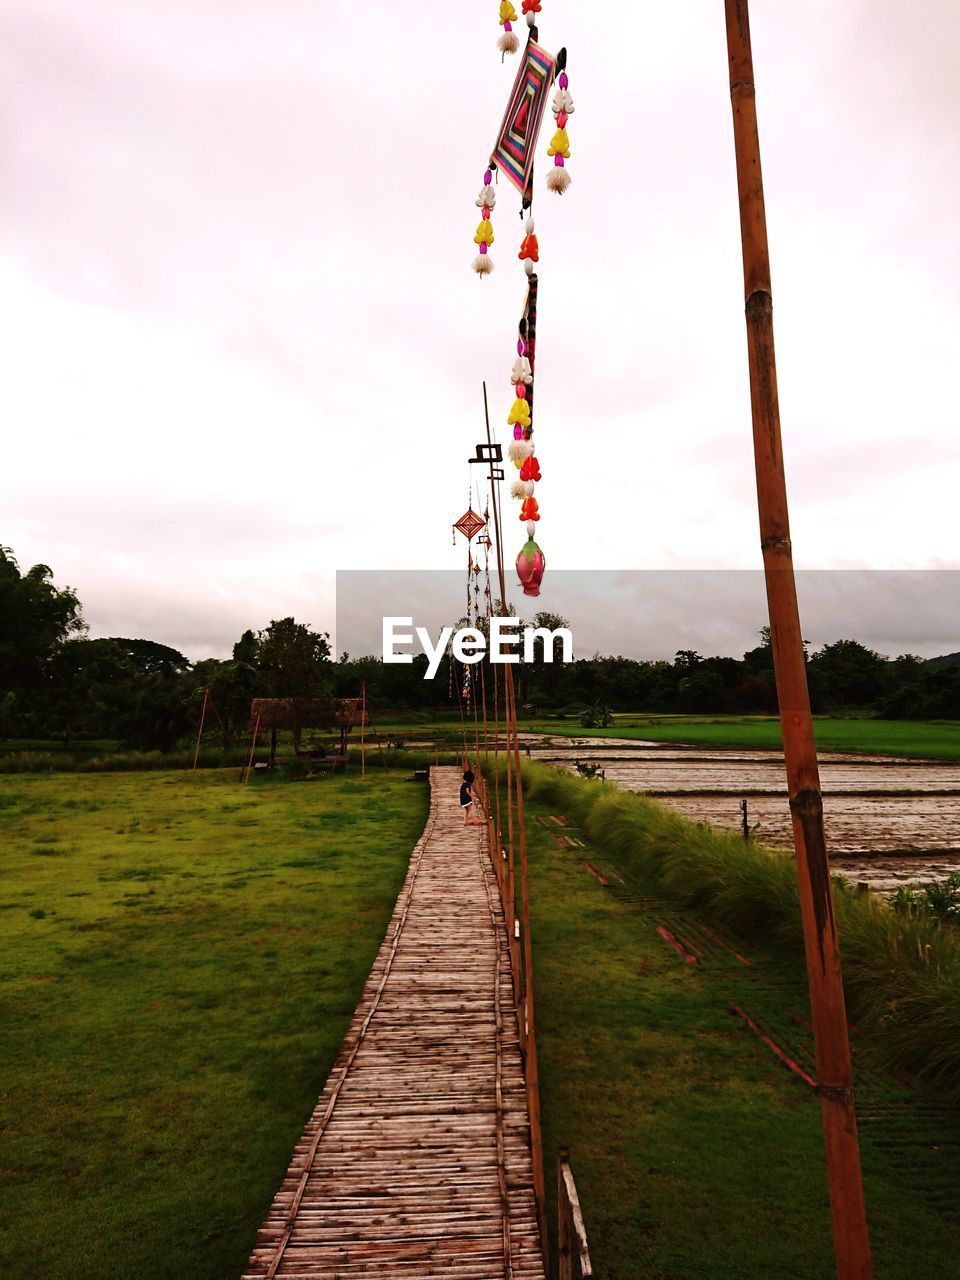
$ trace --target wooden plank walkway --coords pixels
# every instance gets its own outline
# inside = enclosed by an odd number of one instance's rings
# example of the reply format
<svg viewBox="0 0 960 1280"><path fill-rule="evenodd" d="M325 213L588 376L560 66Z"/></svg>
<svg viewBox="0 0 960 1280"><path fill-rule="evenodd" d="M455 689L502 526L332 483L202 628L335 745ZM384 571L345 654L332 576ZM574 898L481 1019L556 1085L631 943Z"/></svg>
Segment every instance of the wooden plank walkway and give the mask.
<svg viewBox="0 0 960 1280"><path fill-rule="evenodd" d="M277 1277L319 1280L354 1277L450 1277L459 1280L544 1280L535 1206L528 1115L504 922L484 826L464 827L458 801L459 770L431 769L431 808L425 832L415 848L393 917L341 1050L258 1237L243 1280Z"/></svg>

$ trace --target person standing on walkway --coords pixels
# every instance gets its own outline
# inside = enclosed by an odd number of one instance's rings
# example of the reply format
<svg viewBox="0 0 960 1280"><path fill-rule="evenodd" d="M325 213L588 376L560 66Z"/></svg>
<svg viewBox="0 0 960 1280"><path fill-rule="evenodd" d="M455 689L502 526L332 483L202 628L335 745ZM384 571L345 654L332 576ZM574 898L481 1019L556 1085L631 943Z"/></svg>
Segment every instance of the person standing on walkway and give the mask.
<svg viewBox="0 0 960 1280"><path fill-rule="evenodd" d="M468 770L463 773L463 780L460 787L460 805L464 812L464 825L481 825L481 818L471 818L471 813L474 801L472 789L475 778L473 771Z"/></svg>

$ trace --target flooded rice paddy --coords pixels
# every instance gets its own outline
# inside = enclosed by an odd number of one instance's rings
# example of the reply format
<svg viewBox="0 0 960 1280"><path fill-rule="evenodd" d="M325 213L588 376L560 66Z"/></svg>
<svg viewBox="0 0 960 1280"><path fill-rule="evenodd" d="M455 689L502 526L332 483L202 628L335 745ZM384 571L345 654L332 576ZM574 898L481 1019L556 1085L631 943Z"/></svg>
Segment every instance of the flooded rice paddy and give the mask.
<svg viewBox="0 0 960 1280"><path fill-rule="evenodd" d="M882 892L901 884L942 879L960 871L960 763L823 752L820 761L826 828L832 867L849 878ZM601 767L607 779L629 790L646 793L695 820L739 832L742 828L741 800L746 800L749 824L759 839L775 845L793 847L782 754L778 752L670 746L647 742L602 742L597 739L530 739L526 745L532 756L574 771L577 761Z"/></svg>

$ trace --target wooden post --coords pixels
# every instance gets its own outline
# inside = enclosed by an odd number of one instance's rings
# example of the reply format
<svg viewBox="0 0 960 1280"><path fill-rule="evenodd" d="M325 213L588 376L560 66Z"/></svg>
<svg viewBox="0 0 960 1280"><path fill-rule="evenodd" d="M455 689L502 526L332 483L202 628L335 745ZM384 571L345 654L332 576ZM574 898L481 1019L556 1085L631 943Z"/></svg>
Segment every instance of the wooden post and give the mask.
<svg viewBox="0 0 960 1280"><path fill-rule="evenodd" d="M569 1161L569 1150L561 1148L558 1155L558 1217L559 1239L559 1280L593 1280L594 1275L588 1249L586 1231L575 1183ZM576 1258L576 1271L573 1265Z"/></svg>
<svg viewBox="0 0 960 1280"><path fill-rule="evenodd" d="M724 0L742 237L749 367L760 528L773 653L792 820L823 1121L837 1271L840 1280L870 1280L872 1269L852 1087L852 1073L840 960L823 823L823 810L793 566L779 416L772 317L772 299L747 0Z"/></svg>
<svg viewBox="0 0 960 1280"><path fill-rule="evenodd" d="M558 1238L558 1268L559 1280L573 1280L573 1262L571 1242L571 1217L564 1176L564 1165L569 1156L567 1149L561 1148L558 1157L557 1171L558 1179L557 1192Z"/></svg>
<svg viewBox="0 0 960 1280"><path fill-rule="evenodd" d="M365 777L365 738L364 733L365 729L366 707L365 680L361 686L360 736L361 760L361 777Z"/></svg>
<svg viewBox="0 0 960 1280"><path fill-rule="evenodd" d="M207 709L209 693L209 688L205 688L202 708L194 760L193 765L193 771L197 769L206 713Z"/></svg>

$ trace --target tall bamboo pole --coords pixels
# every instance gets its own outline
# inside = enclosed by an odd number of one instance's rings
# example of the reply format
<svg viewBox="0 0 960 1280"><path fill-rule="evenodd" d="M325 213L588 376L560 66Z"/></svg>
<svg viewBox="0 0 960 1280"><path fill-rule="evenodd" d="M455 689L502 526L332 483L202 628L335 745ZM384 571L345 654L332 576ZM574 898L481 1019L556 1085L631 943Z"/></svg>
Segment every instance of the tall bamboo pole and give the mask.
<svg viewBox="0 0 960 1280"><path fill-rule="evenodd" d="M533 983L532 939L530 921L529 887L522 777L519 747L516 697L512 665L505 664L505 713L507 724L508 776L512 757L521 866L521 908L523 932L523 999L521 1003L515 977L518 1020L524 1020L518 1029L524 1053L524 1068L531 1133L532 1171L539 1232L544 1262L548 1261L548 1242L546 1222L544 1174L543 1169L538 1060L536 1046ZM502 608L506 608L506 597L498 491L491 460L490 466L497 551L497 564ZM483 385L486 428L488 445L492 444L486 386L485 381ZM513 908L515 891L511 860L510 893ZM532 276L530 284L535 296L536 276Z"/></svg>
<svg viewBox="0 0 960 1280"><path fill-rule="evenodd" d="M759 517L772 646L789 793L818 1071L838 1280L870 1280L872 1270L852 1085L852 1073L840 960L823 823L823 810L793 566L780 428L772 318L772 299L747 0L724 0L742 237L749 366Z"/></svg>

